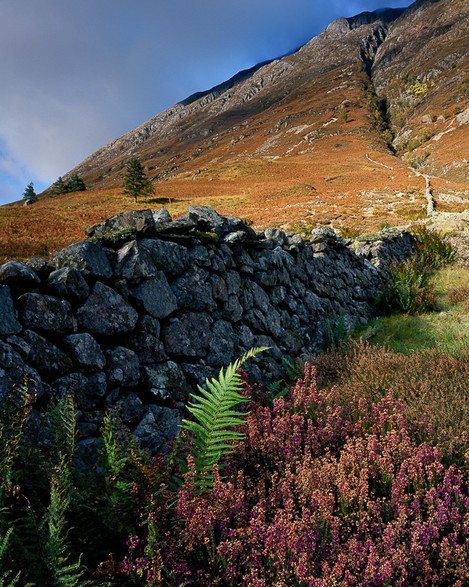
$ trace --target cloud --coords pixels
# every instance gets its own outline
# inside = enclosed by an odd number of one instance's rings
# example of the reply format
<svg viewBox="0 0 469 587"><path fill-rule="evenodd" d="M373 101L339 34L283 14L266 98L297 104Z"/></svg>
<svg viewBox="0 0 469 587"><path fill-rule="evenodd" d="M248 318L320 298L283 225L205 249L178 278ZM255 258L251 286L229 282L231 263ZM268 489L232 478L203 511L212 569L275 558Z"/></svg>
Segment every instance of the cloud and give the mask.
<svg viewBox="0 0 469 587"><path fill-rule="evenodd" d="M12 190L22 190L24 181L32 179L42 184L50 183L107 141L131 129L168 106L196 91L203 90L260 61L280 55L302 44L319 32L334 18L388 5L399 6L408 5L406 1L367 0L346 2L335 0L163 0L80 0L0 0L0 106L0 202L15 198Z"/></svg>

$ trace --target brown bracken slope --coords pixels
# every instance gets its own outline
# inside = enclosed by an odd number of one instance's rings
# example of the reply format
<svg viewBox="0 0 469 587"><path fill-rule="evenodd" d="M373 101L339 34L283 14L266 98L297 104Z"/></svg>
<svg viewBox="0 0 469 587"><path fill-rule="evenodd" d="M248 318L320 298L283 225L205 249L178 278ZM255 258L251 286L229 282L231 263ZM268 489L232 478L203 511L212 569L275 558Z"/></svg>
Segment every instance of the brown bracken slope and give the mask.
<svg viewBox="0 0 469 587"><path fill-rule="evenodd" d="M192 204L211 205L222 213L246 217L257 226L273 224L294 228L324 224L360 231L374 230L383 224L402 224L426 215L425 180L413 170L431 175L434 198L442 210L460 211L467 206L466 162L468 109L466 105L468 81L464 68L467 56L467 14L465 0L420 0L405 11L387 10L334 21L327 29L295 53L251 70L216 88L185 100L103 147L71 171L83 175L90 191L54 197L45 196L34 206L9 205L0 208L0 257L20 257L43 254L82 237L84 228L108 216L136 206L122 194L122 180L127 160L138 155L154 183L154 196L138 203L141 208L165 206L176 215Z"/></svg>

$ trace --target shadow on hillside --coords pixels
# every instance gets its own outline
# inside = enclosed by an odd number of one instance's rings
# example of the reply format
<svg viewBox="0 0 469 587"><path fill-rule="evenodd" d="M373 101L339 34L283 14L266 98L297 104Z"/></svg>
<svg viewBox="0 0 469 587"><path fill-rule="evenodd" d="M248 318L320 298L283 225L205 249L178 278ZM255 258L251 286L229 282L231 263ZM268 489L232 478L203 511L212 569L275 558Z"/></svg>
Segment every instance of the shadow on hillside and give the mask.
<svg viewBox="0 0 469 587"><path fill-rule="evenodd" d="M182 202L186 201L184 199L176 198L161 197L159 198L150 198L142 200L144 203L153 204L163 205L166 204L171 204L177 202Z"/></svg>

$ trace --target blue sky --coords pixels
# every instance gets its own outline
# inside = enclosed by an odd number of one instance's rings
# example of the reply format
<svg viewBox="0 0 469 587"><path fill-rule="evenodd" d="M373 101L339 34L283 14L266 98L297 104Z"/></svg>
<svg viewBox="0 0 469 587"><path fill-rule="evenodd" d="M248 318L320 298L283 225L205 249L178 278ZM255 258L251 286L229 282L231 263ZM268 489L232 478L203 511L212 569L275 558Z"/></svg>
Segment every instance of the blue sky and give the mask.
<svg viewBox="0 0 469 587"><path fill-rule="evenodd" d="M26 184L33 180L38 192L103 144L136 126L165 108L197 91L206 89L261 61L281 55L306 42L336 18L386 6L397 7L410 5L408 0L112 0L0 0L0 188L0 204L20 198Z"/></svg>

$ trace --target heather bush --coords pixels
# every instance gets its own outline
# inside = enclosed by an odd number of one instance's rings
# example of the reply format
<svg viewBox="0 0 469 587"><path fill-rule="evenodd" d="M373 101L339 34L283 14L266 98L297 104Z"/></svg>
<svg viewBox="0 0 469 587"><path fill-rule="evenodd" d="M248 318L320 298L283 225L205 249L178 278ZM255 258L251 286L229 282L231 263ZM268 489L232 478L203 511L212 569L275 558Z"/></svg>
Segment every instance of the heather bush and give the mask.
<svg viewBox="0 0 469 587"><path fill-rule="evenodd" d="M197 470L191 458L182 485L175 496L169 490L153 507L147 517L157 524L157 531L130 539L128 555L120 565L120 571L133 578L142 577L147 585L248 585L252 586L285 585L462 585L468 572L465 544L464 516L467 505L467 495L462 472L455 466L443 465L438 449L418 439L414 430L403 415L404 407L389 394L374 402L357 394L350 405L343 402L336 388L319 389L313 367L306 365L304 375L291 388L289 396L275 399L272 405L264 405L261 389L246 388L252 399L244 437L236 452L225 460L224 477L220 478L216 466L213 471L213 488L205 492L198 491Z"/></svg>
<svg viewBox="0 0 469 587"><path fill-rule="evenodd" d="M237 369L245 357L223 371L192 399L192 417L169 457L152 457L140 450L114 411L106 414L102 431L103 446L96 468L75 467L75 414L72 398L64 398L48 415L52 435L46 447L34 446L23 433L32 407L30 396L21 391L0 415L0 583L68 586L97 585L171 586L184 585L310 586L463 585L469 571L466 546L468 492L460 465L467 442L467 357L452 358L429 353L407 357L363 345L341 345L317 360L317 368L307 364L301 376L287 389L278 394L248 384L246 375ZM291 365L290 373L296 375L297 365Z"/></svg>
<svg viewBox="0 0 469 587"><path fill-rule="evenodd" d="M356 394L369 402L378 402L388 393L402 403L404 416L413 428L418 439L427 441L438 447L446 462L463 464L469 440L469 393L467 383L469 379L469 351L465 349L455 356L435 349L414 352L408 355L362 342L350 342L337 349L330 350L313 360L318 372L318 381L321 386L336 385L338 400L352 407Z"/></svg>

